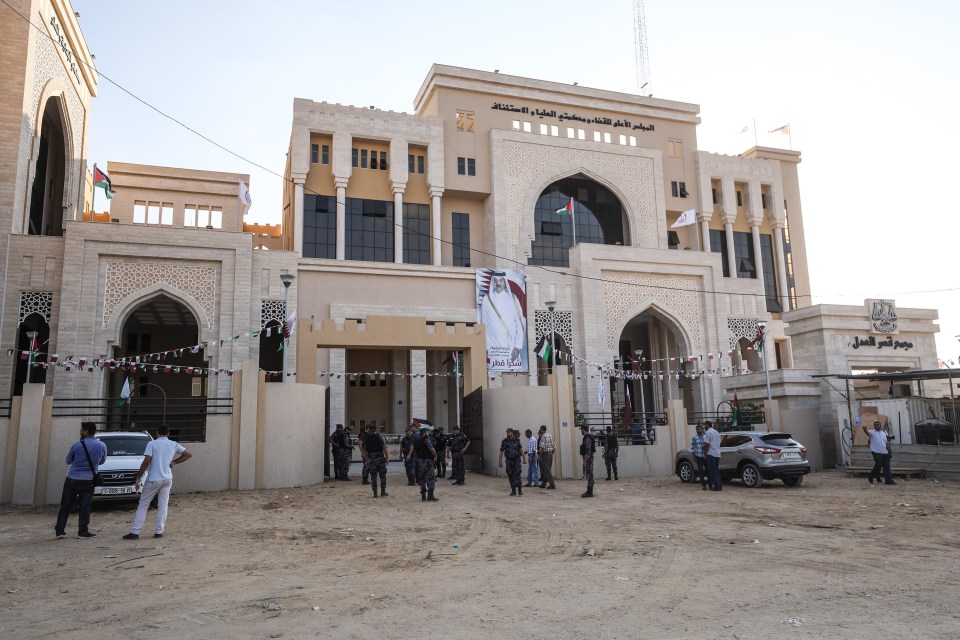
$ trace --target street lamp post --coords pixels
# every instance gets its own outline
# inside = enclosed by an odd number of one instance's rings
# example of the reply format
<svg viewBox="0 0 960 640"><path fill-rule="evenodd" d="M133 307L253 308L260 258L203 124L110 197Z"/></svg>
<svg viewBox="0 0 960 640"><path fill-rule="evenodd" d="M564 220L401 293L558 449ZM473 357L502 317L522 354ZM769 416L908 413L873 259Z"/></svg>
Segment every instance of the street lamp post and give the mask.
<svg viewBox="0 0 960 640"><path fill-rule="evenodd" d="M286 323L288 319L288 296L290 286L295 279L294 275L288 273L284 273L279 276L284 287L284 301L283 324L281 330L281 335L282 339L286 340ZM287 362L288 362L286 345L284 345L282 367L282 382L287 383Z"/></svg>
<svg viewBox="0 0 960 640"><path fill-rule="evenodd" d="M759 321L757 325L760 332L761 346L762 355L765 378L766 386L767 400L772 402L772 395L769 375L766 339L767 335L766 330L767 325L765 321Z"/></svg>
<svg viewBox="0 0 960 640"><path fill-rule="evenodd" d="M162 412L162 424L166 425L166 415L167 397L165 392L163 388L156 384L147 382L143 382L139 384L140 389L141 388L148 386L156 387L161 393L163 397Z"/></svg>
<svg viewBox="0 0 960 640"><path fill-rule="evenodd" d="M556 362L555 339L555 332L554 313L556 306L556 301L551 300L544 303L550 314L550 339L551 351L550 362L547 363L550 371L554 371Z"/></svg>
<svg viewBox="0 0 960 640"><path fill-rule="evenodd" d="M34 345L38 332L32 331L27 333L29 341L29 348L28 365L26 379L26 383L30 384L34 358Z"/></svg>

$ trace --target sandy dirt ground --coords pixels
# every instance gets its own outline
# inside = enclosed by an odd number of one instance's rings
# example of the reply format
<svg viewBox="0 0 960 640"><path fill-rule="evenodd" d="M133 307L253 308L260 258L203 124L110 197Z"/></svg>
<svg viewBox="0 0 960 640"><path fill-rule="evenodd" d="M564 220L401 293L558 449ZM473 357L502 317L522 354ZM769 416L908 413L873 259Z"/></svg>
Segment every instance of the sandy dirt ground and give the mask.
<svg viewBox="0 0 960 640"><path fill-rule="evenodd" d="M32 510L5 507L0 515L0 638L287 638L701 638L748 639L771 638L960 638L960 484L930 480L900 480L897 486L872 485L834 471L813 474L797 489L773 481L754 491L732 482L719 494L669 478L598 481L595 499L581 499L582 481L561 481L557 490L526 489L523 497L510 497L506 480L469 474L464 488L438 479L438 503L425 503L394 469L390 476L389 497L375 500L359 480L283 490L173 495L165 538L153 540L151 510L144 539L124 542L134 511L126 505L95 506L92 523L96 538L54 540L55 507ZM76 515L72 515L68 531L76 534Z"/></svg>

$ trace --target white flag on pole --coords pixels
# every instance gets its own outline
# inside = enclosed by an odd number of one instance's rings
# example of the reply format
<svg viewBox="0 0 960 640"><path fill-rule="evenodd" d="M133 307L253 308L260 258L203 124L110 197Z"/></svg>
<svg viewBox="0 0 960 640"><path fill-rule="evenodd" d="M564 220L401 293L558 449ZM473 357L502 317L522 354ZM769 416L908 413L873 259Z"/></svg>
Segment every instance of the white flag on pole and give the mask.
<svg viewBox="0 0 960 640"><path fill-rule="evenodd" d="M243 212L244 216L248 212L251 205L252 205L252 201L249 190L241 178L239 181L239 189L238 196L244 208Z"/></svg>
<svg viewBox="0 0 960 640"><path fill-rule="evenodd" d="M696 223L696 213L695 209L690 209L683 212L678 218L671 228L675 228L692 225Z"/></svg>

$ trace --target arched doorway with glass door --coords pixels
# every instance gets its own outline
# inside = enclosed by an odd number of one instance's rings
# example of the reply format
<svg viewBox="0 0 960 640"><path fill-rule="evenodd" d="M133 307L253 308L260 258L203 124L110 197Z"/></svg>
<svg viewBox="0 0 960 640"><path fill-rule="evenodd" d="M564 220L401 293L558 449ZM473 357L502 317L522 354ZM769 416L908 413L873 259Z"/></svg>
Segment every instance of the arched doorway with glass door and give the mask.
<svg viewBox="0 0 960 640"><path fill-rule="evenodd" d="M661 309L651 306L628 321L621 332L617 346L619 368L632 373L613 380L611 386L611 405L616 419L622 420L628 404L632 417L630 421L637 433L666 424L666 411L671 401L682 400L688 413L700 410L699 381L687 376L691 372L688 360L690 353L687 339L676 321Z"/></svg>

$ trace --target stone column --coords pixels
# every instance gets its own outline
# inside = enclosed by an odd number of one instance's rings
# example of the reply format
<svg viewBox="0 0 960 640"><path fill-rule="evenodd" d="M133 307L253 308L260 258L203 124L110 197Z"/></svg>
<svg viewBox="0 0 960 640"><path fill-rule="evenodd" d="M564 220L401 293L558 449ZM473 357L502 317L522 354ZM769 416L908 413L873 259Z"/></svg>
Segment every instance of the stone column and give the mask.
<svg viewBox="0 0 960 640"><path fill-rule="evenodd" d="M703 238L702 247L703 252L711 252L712 250L710 236L710 220L702 216L700 221L702 240Z"/></svg>
<svg viewBox="0 0 960 640"><path fill-rule="evenodd" d="M734 234L732 222L726 222L726 220L724 225L727 245L727 256L728 268L730 275L729 277L734 278L738 277L737 272L736 255L734 243Z"/></svg>
<svg viewBox="0 0 960 640"><path fill-rule="evenodd" d="M727 258L729 274L733 278L737 277L736 258L735 256L733 226L737 216L736 195L736 188L733 178L721 178L721 184L722 206L722 218L724 225L728 254Z"/></svg>
<svg viewBox="0 0 960 640"><path fill-rule="evenodd" d="M342 375L338 378L335 374L344 372L346 367L346 350L342 348L330 348L329 353L329 373L328 380L330 392L330 421L331 427L337 424L346 424L346 376Z"/></svg>
<svg viewBox="0 0 960 640"><path fill-rule="evenodd" d="M352 137L350 133L343 131L336 131L332 137L332 161L331 168L337 195L336 250L336 258L341 260L345 259L345 209L346 189L352 173Z"/></svg>
<svg viewBox="0 0 960 640"><path fill-rule="evenodd" d="M765 292L763 265L762 250L760 238L760 229L758 225L752 223L751 229L755 260L754 268L755 267L757 279L761 287L761 291ZM766 310L766 305L764 302L763 310Z"/></svg>
<svg viewBox="0 0 960 640"><path fill-rule="evenodd" d="M788 311L790 308L790 300L788 286L786 264L787 259L784 249L784 243L783 236L784 230L783 225L779 223L775 225L774 233L775 247L775 254L780 297L783 311Z"/></svg>
<svg viewBox="0 0 960 640"><path fill-rule="evenodd" d="M404 186L394 184L392 187L394 198L394 219L395 223L394 230L394 262L398 264L403 263L404 230L403 215L403 202Z"/></svg>
<svg viewBox="0 0 960 640"><path fill-rule="evenodd" d="M346 193L347 179L335 179L336 193L336 259L341 260L345 260L346 202Z"/></svg>
<svg viewBox="0 0 960 640"><path fill-rule="evenodd" d="M391 386L391 406L392 432L397 433L402 433L406 426L410 424L411 415L409 414L408 391L408 378L404 375L393 375ZM391 351L391 370L396 373L409 373L408 351Z"/></svg>
<svg viewBox="0 0 960 640"><path fill-rule="evenodd" d="M433 266L441 266L441 261L441 196L444 189L436 188L430 188L431 204L431 256Z"/></svg>
<svg viewBox="0 0 960 640"><path fill-rule="evenodd" d="M411 418L425 417L427 408L426 395L426 377L422 374L426 373L426 350L410 350L410 371L412 375L410 382L410 400Z"/></svg>
<svg viewBox="0 0 960 640"><path fill-rule="evenodd" d="M452 400L449 396L450 382L453 378L442 375L435 375L429 379L432 398L430 416L436 423L444 426L447 432L450 432L456 416L455 407L451 404ZM442 364L449 355L450 351L433 351L428 354L430 365L429 369L434 372L445 373L451 368L450 363Z"/></svg>
<svg viewBox="0 0 960 640"><path fill-rule="evenodd" d="M304 191L305 177L298 176L293 178L295 187L294 204L294 220L293 249L299 258L303 256L303 235L304 213Z"/></svg>

